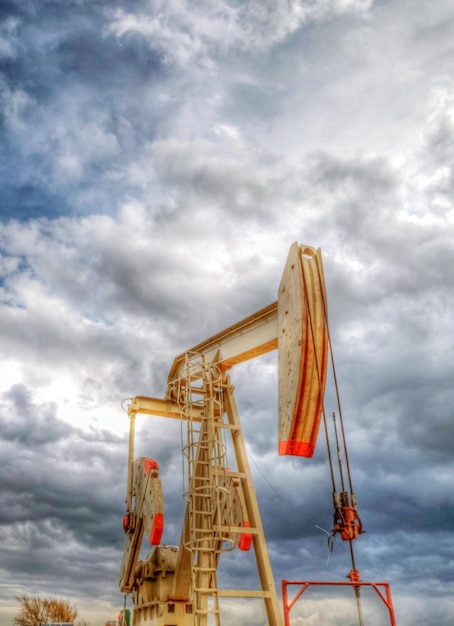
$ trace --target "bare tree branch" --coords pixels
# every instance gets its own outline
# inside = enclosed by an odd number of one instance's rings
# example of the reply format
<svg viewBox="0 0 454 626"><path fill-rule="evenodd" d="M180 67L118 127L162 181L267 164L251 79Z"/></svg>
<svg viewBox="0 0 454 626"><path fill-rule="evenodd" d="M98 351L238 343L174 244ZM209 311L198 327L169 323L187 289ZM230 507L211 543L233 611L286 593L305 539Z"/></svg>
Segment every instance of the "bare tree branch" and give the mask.
<svg viewBox="0 0 454 626"><path fill-rule="evenodd" d="M78 614L77 609L70 604L68 600L61 600L54 598L42 598L38 596L29 596L25 594L16 598L21 606L19 611L13 621L14 626L39 626L44 622L73 622Z"/></svg>

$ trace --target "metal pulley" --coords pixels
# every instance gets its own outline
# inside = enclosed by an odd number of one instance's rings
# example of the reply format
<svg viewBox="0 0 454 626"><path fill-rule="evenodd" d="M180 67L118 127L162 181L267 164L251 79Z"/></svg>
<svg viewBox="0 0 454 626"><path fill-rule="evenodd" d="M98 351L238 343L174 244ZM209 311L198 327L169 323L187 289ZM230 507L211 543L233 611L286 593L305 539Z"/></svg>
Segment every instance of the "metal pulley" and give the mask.
<svg viewBox="0 0 454 626"><path fill-rule="evenodd" d="M357 511L356 503L356 499L354 495L347 492L333 492L334 510L334 524L332 534L340 533L342 541L349 541L357 539L358 535L363 533L362 523Z"/></svg>

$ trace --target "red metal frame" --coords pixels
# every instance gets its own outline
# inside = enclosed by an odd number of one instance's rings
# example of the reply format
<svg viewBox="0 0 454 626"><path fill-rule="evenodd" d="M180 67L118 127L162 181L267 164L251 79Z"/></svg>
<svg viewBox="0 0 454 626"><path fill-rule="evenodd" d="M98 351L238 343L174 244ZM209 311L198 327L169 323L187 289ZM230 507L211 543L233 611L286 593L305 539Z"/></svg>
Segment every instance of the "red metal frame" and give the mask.
<svg viewBox="0 0 454 626"><path fill-rule="evenodd" d="M336 582L314 581L294 581L282 580L282 594L284 613L284 622L285 626L290 626L290 611L296 602L306 590L310 586L349 586L353 588L360 587L372 587L376 592L388 610L390 619L390 626L396 626L396 622L392 600L390 587L388 582L366 582L358 580L352 580L349 582ZM301 587L293 599L289 603L287 588L290 585L300 585Z"/></svg>

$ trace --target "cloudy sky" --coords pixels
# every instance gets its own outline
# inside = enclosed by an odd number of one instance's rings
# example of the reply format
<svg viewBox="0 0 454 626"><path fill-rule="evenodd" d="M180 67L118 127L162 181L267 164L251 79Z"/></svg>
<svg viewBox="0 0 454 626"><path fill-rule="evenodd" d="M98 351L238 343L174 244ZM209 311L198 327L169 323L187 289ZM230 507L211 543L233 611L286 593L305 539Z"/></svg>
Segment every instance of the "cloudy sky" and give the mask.
<svg viewBox="0 0 454 626"><path fill-rule="evenodd" d="M355 488L366 533L355 544L356 561L364 580L390 581L399 626L446 626L454 622L454 489L452 452L454 440L454 272L454 5L447 0L129 0L2 0L0 7L0 299L0 478L0 623L10 623L18 608L14 597L24 592L69 598L94 626L115 618L123 601L116 585L122 552L128 422L121 401L136 395L162 397L173 356L273 301L292 241L322 248L328 293L330 325ZM332 524L331 485L323 440L312 460L277 456L277 356L271 354L233 369L232 374L277 586L281 579L343 580L350 568L348 546L338 541L329 560L324 532ZM180 425L142 416L139 420L139 454L149 454L160 463L168 524L162 541L178 544L182 520ZM263 621L247 607L236 608L235 625L262 626ZM312 626L324 623L323 611L309 599L303 623ZM237 559L224 576L252 571ZM326 412L335 410L328 393Z"/></svg>

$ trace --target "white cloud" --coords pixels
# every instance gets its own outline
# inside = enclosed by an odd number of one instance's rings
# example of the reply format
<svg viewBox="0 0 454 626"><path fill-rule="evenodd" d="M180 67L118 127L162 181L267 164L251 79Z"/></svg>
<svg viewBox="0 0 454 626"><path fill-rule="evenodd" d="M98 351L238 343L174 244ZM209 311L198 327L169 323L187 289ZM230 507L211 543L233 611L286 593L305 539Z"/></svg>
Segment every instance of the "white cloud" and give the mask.
<svg viewBox="0 0 454 626"><path fill-rule="evenodd" d="M19 45L18 38L18 33L21 23L19 19L11 17L3 21L0 26L0 58L6 59L16 59L19 53L18 50Z"/></svg>
<svg viewBox="0 0 454 626"><path fill-rule="evenodd" d="M303 0L271 2L254 1L242 6L219 1L213 2L203 2L193 6L189 10L183 3L176 1L166 3L151 1L141 13L129 13L121 9L116 11L108 30L120 38L134 34L138 34L146 38L152 47L158 50L163 56L164 62L186 68L192 63L209 72L215 72L218 66L216 59L218 54L237 50L258 53L268 50L274 45L280 43L308 22L325 20L344 14L363 14L368 12L372 5L372 0L320 0L308 3Z"/></svg>
<svg viewBox="0 0 454 626"><path fill-rule="evenodd" d="M20 130L25 128L23 117L26 112L34 103L32 98L22 89L16 89L12 90L2 83L0 79L0 101L2 105L2 111L6 125L14 130Z"/></svg>

